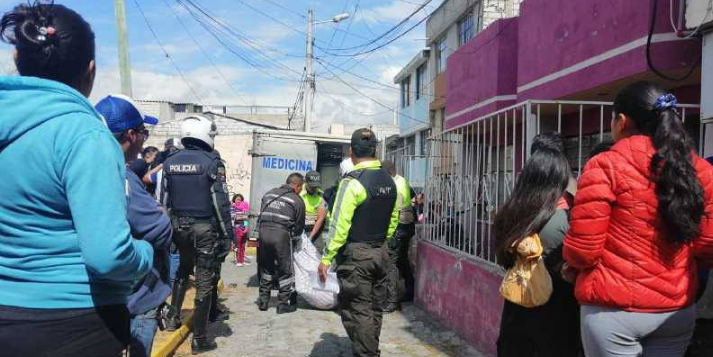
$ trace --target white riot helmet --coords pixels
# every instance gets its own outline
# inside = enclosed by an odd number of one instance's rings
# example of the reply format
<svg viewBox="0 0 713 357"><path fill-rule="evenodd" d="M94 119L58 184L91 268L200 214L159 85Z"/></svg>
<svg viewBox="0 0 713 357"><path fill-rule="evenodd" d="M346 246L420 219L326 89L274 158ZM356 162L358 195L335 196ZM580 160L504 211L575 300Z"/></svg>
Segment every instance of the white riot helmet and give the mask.
<svg viewBox="0 0 713 357"><path fill-rule="evenodd" d="M351 158L347 158L340 163L339 171L340 177L344 178L347 174L353 170L354 166L352 161Z"/></svg>
<svg viewBox="0 0 713 357"><path fill-rule="evenodd" d="M214 139L217 134L217 127L213 121L205 116L201 115L194 115L181 121L181 140L185 147L186 143L184 139L189 138L199 140L208 145L211 149L214 148Z"/></svg>

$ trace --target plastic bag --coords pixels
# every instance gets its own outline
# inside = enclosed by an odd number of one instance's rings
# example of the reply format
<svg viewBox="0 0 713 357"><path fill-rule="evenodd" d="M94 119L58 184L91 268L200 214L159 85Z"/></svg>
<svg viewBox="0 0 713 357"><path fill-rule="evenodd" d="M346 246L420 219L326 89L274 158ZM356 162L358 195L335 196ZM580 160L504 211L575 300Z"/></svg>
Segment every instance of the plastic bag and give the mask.
<svg viewBox="0 0 713 357"><path fill-rule="evenodd" d="M500 287L500 293L507 300L518 305L529 308L544 305L549 299L553 290L551 277L545 266L542 256L543 249L539 235L533 234L521 240L517 245L517 258L514 266L507 271Z"/></svg>
<svg viewBox="0 0 713 357"><path fill-rule="evenodd" d="M320 264L320 256L316 248L305 234L300 238L301 242L295 250L293 256L294 268L295 288L298 294L308 303L317 309L328 310L335 308L337 305L337 293L320 289L313 288L310 278L310 274L317 274L318 268Z"/></svg>

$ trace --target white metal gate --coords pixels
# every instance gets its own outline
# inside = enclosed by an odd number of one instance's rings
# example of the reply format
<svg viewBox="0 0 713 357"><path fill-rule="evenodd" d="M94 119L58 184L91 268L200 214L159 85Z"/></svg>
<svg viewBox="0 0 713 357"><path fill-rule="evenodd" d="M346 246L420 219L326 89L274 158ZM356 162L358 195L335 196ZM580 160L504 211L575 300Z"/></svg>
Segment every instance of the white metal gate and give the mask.
<svg viewBox="0 0 713 357"><path fill-rule="evenodd" d="M590 150L603 140L610 139L610 122L613 117L613 102L551 101L526 101L492 113L430 137L430 152L428 158L425 188L426 197L423 238L449 250L495 263L495 243L491 228L494 216L500 206L509 196L515 184L516 177L528 156L532 138L540 132L558 131L565 138L566 153L573 173L577 176L588 159ZM686 126L694 138L701 154L713 155L713 145L703 145L709 141L713 142L713 129L706 133L706 128L713 123L700 122L698 105L679 105L679 110Z"/></svg>

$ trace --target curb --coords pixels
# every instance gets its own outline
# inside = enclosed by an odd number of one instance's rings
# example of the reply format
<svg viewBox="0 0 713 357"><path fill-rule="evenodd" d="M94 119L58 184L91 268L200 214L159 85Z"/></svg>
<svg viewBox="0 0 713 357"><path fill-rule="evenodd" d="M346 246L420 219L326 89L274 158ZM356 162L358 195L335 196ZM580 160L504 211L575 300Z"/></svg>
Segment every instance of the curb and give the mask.
<svg viewBox="0 0 713 357"><path fill-rule="evenodd" d="M151 353L151 357L167 357L173 354L184 341L192 331L193 312L191 312L182 319L182 326L177 330L173 332L166 343L158 349L154 348ZM221 293L224 289L224 283L222 279L218 283L218 292Z"/></svg>

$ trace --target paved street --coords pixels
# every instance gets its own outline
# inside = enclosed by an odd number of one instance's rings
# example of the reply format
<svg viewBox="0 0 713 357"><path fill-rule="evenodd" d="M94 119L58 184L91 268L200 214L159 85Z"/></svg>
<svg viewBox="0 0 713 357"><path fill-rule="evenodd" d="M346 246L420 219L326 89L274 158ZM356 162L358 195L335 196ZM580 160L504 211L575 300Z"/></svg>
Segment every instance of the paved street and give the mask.
<svg viewBox="0 0 713 357"><path fill-rule="evenodd" d="M311 310L300 301L300 309L295 313L284 315L276 315L274 307L275 302L274 291L271 307L267 312L259 312L255 303L258 294L255 265L238 269L227 262L223 269L223 277L226 288L221 298L223 303L232 313L229 321L212 325L209 333L216 337L220 349L202 355L208 357L246 356L251 357L352 357L351 345L342 325L338 314L328 311ZM482 357L479 353L468 346L456 335L427 317L423 311L408 303L401 312L385 316L381 340L382 356L474 357ZM190 355L189 338L179 349L174 356L186 357Z"/></svg>

